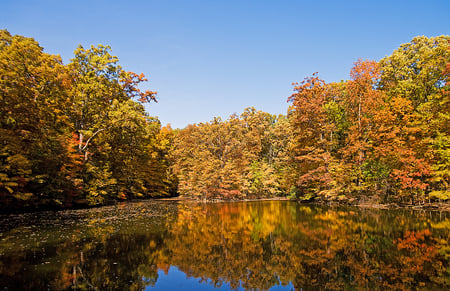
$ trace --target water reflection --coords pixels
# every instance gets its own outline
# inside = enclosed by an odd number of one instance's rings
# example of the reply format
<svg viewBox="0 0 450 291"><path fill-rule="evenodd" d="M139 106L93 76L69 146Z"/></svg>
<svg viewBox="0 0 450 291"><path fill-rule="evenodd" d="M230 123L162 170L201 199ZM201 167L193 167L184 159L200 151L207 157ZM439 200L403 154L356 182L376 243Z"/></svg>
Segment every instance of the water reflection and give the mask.
<svg viewBox="0 0 450 291"><path fill-rule="evenodd" d="M199 203L177 203L161 201L129 204L92 210L3 218L3 230L0 234L0 287L9 290L23 289L34 290L94 289L135 290L166 290L169 283L179 289L275 289L402 289L448 289L450 284L450 219L448 213L303 206L290 201L275 201L207 204Z"/></svg>

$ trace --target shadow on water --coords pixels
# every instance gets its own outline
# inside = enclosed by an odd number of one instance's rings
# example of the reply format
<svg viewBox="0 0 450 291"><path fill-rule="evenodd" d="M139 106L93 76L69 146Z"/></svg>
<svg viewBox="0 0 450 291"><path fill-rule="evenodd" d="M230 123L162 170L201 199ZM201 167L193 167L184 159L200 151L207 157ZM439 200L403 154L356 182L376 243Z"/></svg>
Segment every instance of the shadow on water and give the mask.
<svg viewBox="0 0 450 291"><path fill-rule="evenodd" d="M448 289L450 284L450 213L423 211L362 209L346 207L305 206L289 201L273 201L218 203L205 203L158 201L148 201L93 209L3 216L0 237L0 287L4 290L62 290L66 289L91 290L164 290L168 288L189 289L274 289L376 289Z"/></svg>

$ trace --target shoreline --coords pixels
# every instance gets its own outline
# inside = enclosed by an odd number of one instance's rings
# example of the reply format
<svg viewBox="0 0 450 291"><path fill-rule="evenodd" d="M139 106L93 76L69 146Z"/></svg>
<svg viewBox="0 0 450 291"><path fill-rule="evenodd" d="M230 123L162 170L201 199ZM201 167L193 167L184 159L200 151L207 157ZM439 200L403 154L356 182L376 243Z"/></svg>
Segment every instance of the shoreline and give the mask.
<svg viewBox="0 0 450 291"><path fill-rule="evenodd" d="M179 202L194 203L224 203L247 202L270 201L291 201L303 205L311 205L335 207L356 207L362 209L383 209L388 210L401 209L430 211L441 211L450 212L450 203L427 203L420 205L401 204L395 203L383 204L366 202L354 203L348 203L333 201L329 202L307 201L303 201L296 199L290 199L286 197L269 197L257 198L235 199L201 199L189 197L183 197L178 196L174 197L168 197L124 200L102 205L61 208L43 207L45 208L12 209L6 210L4 209L0 211L0 216L41 212L49 211L54 212L70 210L79 210L100 208L128 203L133 203L157 201Z"/></svg>
<svg viewBox="0 0 450 291"><path fill-rule="evenodd" d="M450 211L450 203L426 203L422 205L416 205L391 203L387 204L371 203L359 203L353 204L349 203L329 202L305 202L295 199L291 199L284 197L273 197L259 198L237 199L199 199L188 197L170 197L166 198L158 198L153 200L164 201L177 201L199 203L217 203L240 202L272 201L292 201L300 204L307 205L335 206L351 206L360 208L379 209L385 209L389 210L398 209L420 210L435 211Z"/></svg>

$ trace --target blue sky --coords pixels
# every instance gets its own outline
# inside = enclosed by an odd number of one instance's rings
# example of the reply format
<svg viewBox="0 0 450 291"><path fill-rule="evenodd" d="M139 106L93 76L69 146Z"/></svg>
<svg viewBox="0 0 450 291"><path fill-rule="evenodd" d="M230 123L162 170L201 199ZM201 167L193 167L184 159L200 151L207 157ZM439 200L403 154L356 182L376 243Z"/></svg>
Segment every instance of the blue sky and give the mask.
<svg viewBox="0 0 450 291"><path fill-rule="evenodd" d="M61 55L66 64L79 44L86 46L101 44L110 45L113 53L119 57L121 66L126 70L145 74L150 81L142 88L158 91L158 103L149 104L146 109L150 115L159 117L163 124L171 123L174 128L182 128L189 124L209 121L216 115L225 119L232 113L240 113L249 106L274 114L286 113L288 96L292 93L292 83L301 81L316 71L324 81L330 82L348 79L351 66L358 58L379 60L417 35L434 36L450 33L450 0L325 1L261 0L257 1L235 0L180 0L116 1L110 0L40 1L0 0L0 28L8 30L12 33L35 38L48 53Z"/></svg>

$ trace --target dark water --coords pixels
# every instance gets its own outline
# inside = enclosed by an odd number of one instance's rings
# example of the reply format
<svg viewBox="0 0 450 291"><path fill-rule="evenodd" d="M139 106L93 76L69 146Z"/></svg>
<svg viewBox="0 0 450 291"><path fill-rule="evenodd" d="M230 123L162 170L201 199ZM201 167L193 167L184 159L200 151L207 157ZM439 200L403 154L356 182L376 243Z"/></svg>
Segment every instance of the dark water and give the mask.
<svg viewBox="0 0 450 291"><path fill-rule="evenodd" d="M174 290L248 289L273 290L322 290L326 289L369 290L406 289L441 290L450 288L450 213L442 212L321 207L300 205L289 201L270 201L208 204L164 201L149 201L96 209L6 216L0 217L0 290Z"/></svg>

